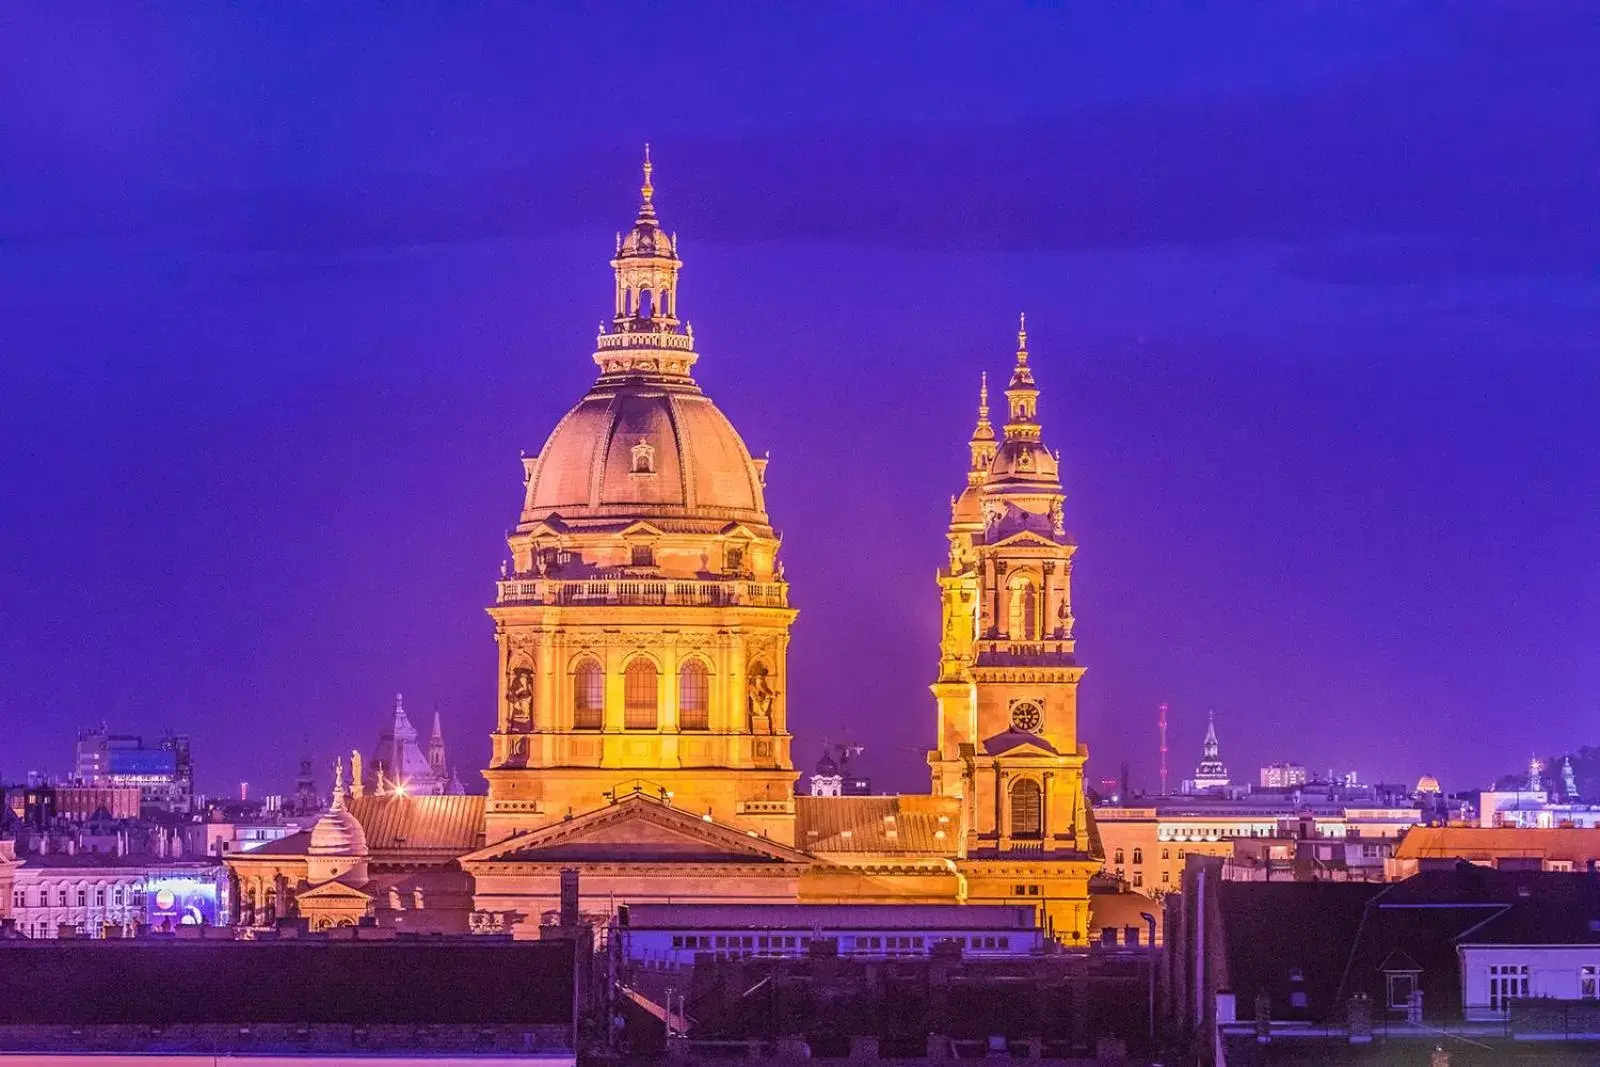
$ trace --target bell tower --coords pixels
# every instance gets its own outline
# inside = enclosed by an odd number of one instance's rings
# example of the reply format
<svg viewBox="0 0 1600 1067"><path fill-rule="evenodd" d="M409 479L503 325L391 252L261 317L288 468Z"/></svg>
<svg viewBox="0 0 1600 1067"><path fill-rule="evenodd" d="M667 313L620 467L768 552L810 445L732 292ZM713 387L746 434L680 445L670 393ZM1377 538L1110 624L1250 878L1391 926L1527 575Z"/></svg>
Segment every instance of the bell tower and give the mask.
<svg viewBox="0 0 1600 1067"><path fill-rule="evenodd" d="M1064 498L1057 456L1044 446L1024 319L1020 328L1014 367L1005 394L1008 415L998 442L989 421L987 382L980 393L979 419L971 441L967 484L952 504L948 562L939 574L944 622L938 680L931 686L938 712L937 747L928 753L933 793L960 797L967 859L1034 858L1046 864L1037 877L1067 879L1075 888L1061 891L1077 901L1092 844L1083 790L1086 749L1077 738L1077 685L1085 670L1076 662L1071 580L1075 544L1064 526ZM1050 913L1057 930L1080 929L1081 914L1069 908ZM986 893L982 879L972 882L974 897ZM1005 895L1009 887L993 886L994 895Z"/></svg>

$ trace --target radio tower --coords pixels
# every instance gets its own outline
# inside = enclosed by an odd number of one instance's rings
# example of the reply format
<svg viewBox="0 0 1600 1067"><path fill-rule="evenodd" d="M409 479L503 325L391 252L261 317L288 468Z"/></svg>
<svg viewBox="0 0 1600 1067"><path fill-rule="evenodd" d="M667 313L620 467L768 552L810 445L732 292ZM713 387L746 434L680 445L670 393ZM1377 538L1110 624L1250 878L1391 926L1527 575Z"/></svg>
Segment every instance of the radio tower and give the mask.
<svg viewBox="0 0 1600 1067"><path fill-rule="evenodd" d="M1167 737L1167 720L1168 706L1165 702L1158 705L1159 761L1160 794L1165 797L1168 792L1168 771L1167 756L1168 752Z"/></svg>

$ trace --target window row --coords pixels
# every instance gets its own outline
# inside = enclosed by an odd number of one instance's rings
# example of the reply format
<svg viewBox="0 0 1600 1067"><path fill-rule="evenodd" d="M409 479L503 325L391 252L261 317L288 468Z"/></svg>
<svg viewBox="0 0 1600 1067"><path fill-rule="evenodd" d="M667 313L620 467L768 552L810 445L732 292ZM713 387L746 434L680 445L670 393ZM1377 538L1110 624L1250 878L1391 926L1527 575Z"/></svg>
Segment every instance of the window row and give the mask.
<svg viewBox="0 0 1600 1067"><path fill-rule="evenodd" d="M33 892L20 888L13 889L13 908L50 906L51 891L47 888L42 887ZM82 886L70 891L68 887L57 887L55 891L55 907L81 906L88 906L90 901L90 889ZM112 887L109 896L113 906L123 906L127 901L126 887L122 885ZM108 898L107 886L96 886L93 890L93 904L98 907L106 906Z"/></svg>
<svg viewBox="0 0 1600 1067"><path fill-rule="evenodd" d="M651 730L659 728L659 671L650 660L640 657L628 663L623 676L624 727L628 729ZM692 659L685 662L678 672L678 727L682 730L709 730L710 670L701 660ZM605 697L605 672L598 660L586 659L580 662L574 673L573 698L573 727L580 730L598 730L604 727Z"/></svg>

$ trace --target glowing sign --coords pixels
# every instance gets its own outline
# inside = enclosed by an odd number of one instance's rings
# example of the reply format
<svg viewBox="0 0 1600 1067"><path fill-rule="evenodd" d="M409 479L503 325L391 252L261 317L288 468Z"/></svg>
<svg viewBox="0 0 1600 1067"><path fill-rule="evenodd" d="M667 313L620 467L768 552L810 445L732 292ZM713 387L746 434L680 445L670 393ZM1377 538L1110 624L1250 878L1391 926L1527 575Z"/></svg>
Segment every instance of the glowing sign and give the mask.
<svg viewBox="0 0 1600 1067"><path fill-rule="evenodd" d="M194 878L161 878L151 880L147 886L147 920L152 928L159 930L182 925L215 925L218 920L218 889L215 883Z"/></svg>

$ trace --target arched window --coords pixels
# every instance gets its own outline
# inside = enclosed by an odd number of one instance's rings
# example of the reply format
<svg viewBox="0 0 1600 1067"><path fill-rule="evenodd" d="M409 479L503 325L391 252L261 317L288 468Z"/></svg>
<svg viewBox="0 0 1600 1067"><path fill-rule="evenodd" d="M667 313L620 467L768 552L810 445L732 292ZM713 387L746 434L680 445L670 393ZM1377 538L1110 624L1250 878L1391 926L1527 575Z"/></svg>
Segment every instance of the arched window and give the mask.
<svg viewBox="0 0 1600 1067"><path fill-rule="evenodd" d="M1120 865L1124 863L1124 850L1120 848L1115 850L1114 861L1115 864Z"/></svg>
<svg viewBox="0 0 1600 1067"><path fill-rule="evenodd" d="M628 729L655 729L658 724L658 672L653 663L642 656L633 660L624 671L624 726Z"/></svg>
<svg viewBox="0 0 1600 1067"><path fill-rule="evenodd" d="M704 662L698 659L690 659L682 665L679 675L679 725L682 730L709 730L709 671Z"/></svg>
<svg viewBox="0 0 1600 1067"><path fill-rule="evenodd" d="M1018 779L1010 788L1011 809L1010 816L1010 833L1013 838L1041 838L1043 829L1042 794L1040 785L1032 779Z"/></svg>
<svg viewBox="0 0 1600 1067"><path fill-rule="evenodd" d="M1143 860L1142 853L1142 848L1136 848L1133 849L1132 856L1132 862L1135 864L1141 864Z"/></svg>
<svg viewBox="0 0 1600 1067"><path fill-rule="evenodd" d="M1025 575L1017 575L1009 584L1009 617L1008 634L1011 639L1017 641L1034 641L1039 639L1040 628L1039 621L1040 612L1038 592L1032 579Z"/></svg>
<svg viewBox="0 0 1600 1067"><path fill-rule="evenodd" d="M604 712L604 671L597 660L586 658L580 662L574 673L573 719L574 729L597 730L603 728Z"/></svg>

